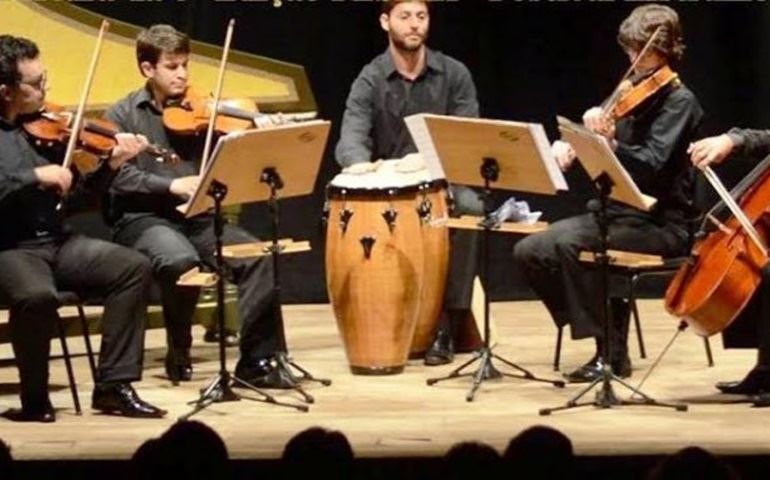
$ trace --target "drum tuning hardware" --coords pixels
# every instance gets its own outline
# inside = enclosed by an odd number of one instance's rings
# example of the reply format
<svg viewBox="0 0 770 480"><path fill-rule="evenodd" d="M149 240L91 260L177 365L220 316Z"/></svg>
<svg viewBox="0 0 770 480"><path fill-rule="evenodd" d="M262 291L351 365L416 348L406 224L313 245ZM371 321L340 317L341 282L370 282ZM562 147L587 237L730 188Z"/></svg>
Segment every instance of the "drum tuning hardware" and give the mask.
<svg viewBox="0 0 770 480"><path fill-rule="evenodd" d="M416 210L423 224L430 222L431 218L432 207L432 203L426 196L419 204Z"/></svg>
<svg viewBox="0 0 770 480"><path fill-rule="evenodd" d="M345 207L340 211L340 224L343 234L346 232L349 222L354 214L353 210Z"/></svg>
<svg viewBox="0 0 770 480"><path fill-rule="evenodd" d="M393 233L395 226L396 219L398 215L397 210L392 207L392 204L389 208L382 212L383 217L387 223L390 233Z"/></svg>
<svg viewBox="0 0 770 480"><path fill-rule="evenodd" d="M375 237L369 236L361 237L360 242L363 246L365 258L368 260L371 256L371 251L373 246L376 241Z"/></svg>

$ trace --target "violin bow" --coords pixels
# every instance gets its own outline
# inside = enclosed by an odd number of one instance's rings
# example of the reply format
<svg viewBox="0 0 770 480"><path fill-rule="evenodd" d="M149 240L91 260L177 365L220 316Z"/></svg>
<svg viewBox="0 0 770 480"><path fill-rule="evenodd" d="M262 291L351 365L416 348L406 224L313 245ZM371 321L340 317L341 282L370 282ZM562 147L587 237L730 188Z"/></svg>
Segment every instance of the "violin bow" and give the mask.
<svg viewBox="0 0 770 480"><path fill-rule="evenodd" d="M640 61L651 47L655 39L662 30L663 26L659 25L655 30L642 49L624 74L611 95L602 107L603 113L606 117L612 111L620 96L621 88L623 84L632 73Z"/></svg>
<svg viewBox="0 0 770 480"><path fill-rule="evenodd" d="M211 110L200 167L199 175L202 177L206 168L210 154L215 122L217 117L223 84L225 71L235 24L235 19L231 18L228 24L223 52L220 65L214 99L210 110Z"/></svg>
<svg viewBox="0 0 770 480"><path fill-rule="evenodd" d="M70 128L70 135L62 164L63 168L69 168L76 148L80 129L83 124L83 118L85 110L85 106L90 93L104 38L110 25L107 20L102 20L95 47L93 52L91 61L76 113L72 121ZM57 206L57 210L61 209L61 202Z"/></svg>

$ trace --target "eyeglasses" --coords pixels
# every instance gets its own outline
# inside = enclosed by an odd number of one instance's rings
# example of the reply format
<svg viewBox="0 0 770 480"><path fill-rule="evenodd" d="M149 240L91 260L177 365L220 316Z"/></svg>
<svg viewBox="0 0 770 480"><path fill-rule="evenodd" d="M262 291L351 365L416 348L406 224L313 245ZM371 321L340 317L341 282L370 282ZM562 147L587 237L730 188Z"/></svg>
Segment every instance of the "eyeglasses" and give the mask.
<svg viewBox="0 0 770 480"><path fill-rule="evenodd" d="M44 90L47 85L47 70L40 75L40 77L34 80L23 80L18 83L22 84L27 85L35 89L40 91Z"/></svg>

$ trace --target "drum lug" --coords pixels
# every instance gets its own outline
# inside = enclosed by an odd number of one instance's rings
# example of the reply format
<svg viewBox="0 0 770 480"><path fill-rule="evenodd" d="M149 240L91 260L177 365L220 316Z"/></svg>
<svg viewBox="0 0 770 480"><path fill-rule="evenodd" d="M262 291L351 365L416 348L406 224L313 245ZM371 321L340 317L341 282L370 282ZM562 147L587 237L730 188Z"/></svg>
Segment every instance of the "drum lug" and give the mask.
<svg viewBox="0 0 770 480"><path fill-rule="evenodd" d="M371 256L371 251L373 246L376 241L375 237L369 236L361 237L360 242L363 246L365 258L368 260Z"/></svg>
<svg viewBox="0 0 770 480"><path fill-rule="evenodd" d="M340 211L340 224L343 234L346 232L349 222L352 217L354 213L352 209L346 207Z"/></svg>
<svg viewBox="0 0 770 480"><path fill-rule="evenodd" d="M330 213L330 207L328 199L324 202L322 213L320 219L321 223L321 227L325 229L328 224L328 221Z"/></svg>
<svg viewBox="0 0 770 480"><path fill-rule="evenodd" d="M430 200L426 197L420 203L416 210L423 224L428 223L431 218L432 204Z"/></svg>
<svg viewBox="0 0 770 480"><path fill-rule="evenodd" d="M391 206L381 213L386 222L391 233L393 233L395 226L396 219L398 215L398 211Z"/></svg>

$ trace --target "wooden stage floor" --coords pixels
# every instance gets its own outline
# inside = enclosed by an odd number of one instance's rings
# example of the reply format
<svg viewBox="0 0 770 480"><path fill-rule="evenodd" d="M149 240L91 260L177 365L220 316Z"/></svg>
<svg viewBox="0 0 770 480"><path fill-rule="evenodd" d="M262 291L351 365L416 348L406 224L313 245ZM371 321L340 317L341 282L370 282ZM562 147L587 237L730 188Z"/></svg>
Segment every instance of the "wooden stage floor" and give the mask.
<svg viewBox="0 0 770 480"><path fill-rule="evenodd" d="M691 407L687 413L643 406L604 410L588 407L543 417L537 414L541 407L561 405L582 387L573 385L561 390L542 383L512 379L484 382L473 403L465 402L470 380L458 379L427 387L424 380L450 371L447 367L425 367L419 362L411 362L404 374L381 377L354 376L349 371L330 305L285 306L287 334L293 358L312 373L333 379L332 387L310 385L306 388L317 399L308 413L249 401L214 405L194 418L211 426L224 438L233 459L277 459L289 437L310 426L322 426L346 433L358 457L427 457L443 455L456 441L481 440L502 451L511 437L531 425L546 424L564 431L572 440L579 455L660 455L694 444L725 455L770 454L770 409L753 409L746 403L716 403L724 400L712 389L715 381L740 378L754 364L754 351L724 351L718 338L712 340L716 366L707 368L702 340L690 332L684 332L643 389L658 400L687 401ZM59 412L56 424L16 424L0 419L0 438L11 444L15 458L23 460L127 459L146 439L158 436L189 408L187 404L217 371L216 346L201 343L202 329L196 325L194 351L195 381L173 388L162 376L162 359L165 352L163 330L148 331L144 379L138 386L142 397L172 412L165 420L138 420L93 414L87 407L82 417L75 417L61 360L52 362L52 399ZM541 376L555 377L551 364L556 331L539 301L494 303L492 309L501 338L495 352ZM664 312L661 300L643 300L640 307L649 356L655 356L672 335L677 324ZM0 345L0 410L18 405L16 371L8 359L12 358L10 345ZM565 338L562 360L563 370L578 366L592 354L593 341L575 342ZM83 403L89 406L91 389L85 356L75 358ZM631 353L634 366L633 384L640 379L653 359L640 360L632 331ZM280 399L296 399L294 392L276 392ZM71 348L82 352L81 340L72 337ZM235 363L238 349L229 349L230 365ZM455 364L470 357L460 354Z"/></svg>

